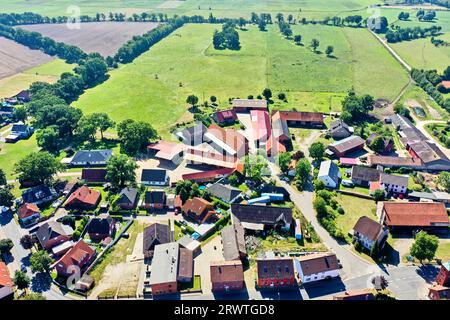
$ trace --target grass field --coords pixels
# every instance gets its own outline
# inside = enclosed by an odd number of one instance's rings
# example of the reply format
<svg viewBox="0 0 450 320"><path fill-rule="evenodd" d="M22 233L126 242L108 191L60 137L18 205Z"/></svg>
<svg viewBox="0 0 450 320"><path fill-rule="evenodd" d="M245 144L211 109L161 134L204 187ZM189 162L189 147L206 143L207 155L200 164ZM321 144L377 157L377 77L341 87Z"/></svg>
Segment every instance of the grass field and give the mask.
<svg viewBox="0 0 450 320"><path fill-rule="evenodd" d="M336 220L337 226L343 230L346 233L352 230L359 218L363 216L367 216L370 218L377 220L376 213L376 205L374 201L351 196L343 195L338 194L337 199L338 203L342 206L345 211L344 215L339 215Z"/></svg>
<svg viewBox="0 0 450 320"><path fill-rule="evenodd" d="M34 82L39 81L53 83L57 81L62 73L72 71L74 66L67 64L61 59L57 59L42 65L29 69L17 74L0 80L0 98L5 97L9 97L27 88Z"/></svg>
<svg viewBox="0 0 450 320"><path fill-rule="evenodd" d="M7 176L7 179L13 179L12 174L13 168L16 162L20 160L30 153L34 151L40 150L36 143L36 136L35 134L27 140L21 140L16 143L12 144L7 144L0 141L0 166L5 172Z"/></svg>
<svg viewBox="0 0 450 320"><path fill-rule="evenodd" d="M215 25L186 25L131 63L111 72L111 78L103 84L87 91L74 105L86 112L106 111L117 121L132 118L147 121L154 125L163 136L168 136L169 126L188 112L185 100L189 94L196 94L201 102L209 99L210 95L215 95L221 107L228 107L228 98L257 96L266 87L271 88L275 96L279 91L287 92L288 105L278 102L274 107L304 110L330 111L340 109L340 100L354 86L358 92L393 99L407 82L407 74L399 65L366 30L315 26L293 26L293 32L302 34L304 45L299 46L281 36L275 26L270 26L267 32L260 32L253 25L246 31L240 31L242 49L238 51L219 51L212 48L211 40ZM318 51L324 51L327 45L334 45L336 58L329 58L324 53L314 54L308 44L316 37L322 43Z"/></svg>
<svg viewBox="0 0 450 320"><path fill-rule="evenodd" d="M208 15L211 11L217 16L248 16L252 11L276 13L277 12L289 12L295 14L302 12L322 16L331 12L336 12L360 10L366 10L368 5L382 3L382 0L329 0L325 1L309 0L229 0L225 1L221 0L187 0L175 6L168 5L164 5L165 0L131 0L127 1L119 0L106 1L98 0L91 1L79 0L70 1L66 0L0 0L0 12L19 12L30 11L51 16L68 14L67 10L71 5L81 8L81 14L94 14L98 12L125 12L129 14L146 11L162 12L182 14L195 14Z"/></svg>

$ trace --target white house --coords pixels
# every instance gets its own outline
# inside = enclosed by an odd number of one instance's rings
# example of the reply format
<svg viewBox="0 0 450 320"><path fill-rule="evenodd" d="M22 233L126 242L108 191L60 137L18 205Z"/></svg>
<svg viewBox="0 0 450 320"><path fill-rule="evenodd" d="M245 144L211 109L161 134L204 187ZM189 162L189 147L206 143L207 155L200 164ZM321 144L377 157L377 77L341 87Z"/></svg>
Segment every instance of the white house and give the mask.
<svg viewBox="0 0 450 320"><path fill-rule="evenodd" d="M378 244L380 249L383 248L386 241L388 237L389 231L387 228L385 228L379 223L373 220L366 216L361 216L353 229L353 239L360 242L366 249L371 250L376 242Z"/></svg>
<svg viewBox="0 0 450 320"><path fill-rule="evenodd" d="M329 160L321 162L321 163L318 175L318 179L323 182L324 182L325 186L329 188L337 188L339 184L339 179L341 178L341 174L338 167L335 163L330 160Z"/></svg>
<svg viewBox="0 0 450 320"><path fill-rule="evenodd" d="M295 264L297 272L302 283L307 283L332 278L339 277L339 271L340 269L338 260L335 254L329 252L327 253L316 253L303 256L295 259Z"/></svg>
<svg viewBox="0 0 450 320"><path fill-rule="evenodd" d="M405 194L407 192L408 186L408 182L409 176L390 175L390 174L381 173L380 176L380 181L381 185L385 190L386 192L391 193L389 192Z"/></svg>

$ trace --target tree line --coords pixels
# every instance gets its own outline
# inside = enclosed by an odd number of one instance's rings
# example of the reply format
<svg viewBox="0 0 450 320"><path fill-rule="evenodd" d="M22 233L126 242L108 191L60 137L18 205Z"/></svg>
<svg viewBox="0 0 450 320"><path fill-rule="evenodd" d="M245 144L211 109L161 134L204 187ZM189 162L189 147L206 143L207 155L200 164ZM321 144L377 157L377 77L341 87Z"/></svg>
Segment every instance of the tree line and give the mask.
<svg viewBox="0 0 450 320"><path fill-rule="evenodd" d="M393 43L412 40L429 37L433 37L439 35L442 29L442 26L432 26L428 28L415 27L413 28L404 28L397 26L393 29L389 29L386 33L386 38L389 43Z"/></svg>
<svg viewBox="0 0 450 320"><path fill-rule="evenodd" d="M439 90L443 90L440 86L441 81L450 81L450 66L444 70L442 75L438 74L437 70L432 70L412 69L411 74L412 79L428 94L442 107L450 113L450 98L444 98L444 95Z"/></svg>

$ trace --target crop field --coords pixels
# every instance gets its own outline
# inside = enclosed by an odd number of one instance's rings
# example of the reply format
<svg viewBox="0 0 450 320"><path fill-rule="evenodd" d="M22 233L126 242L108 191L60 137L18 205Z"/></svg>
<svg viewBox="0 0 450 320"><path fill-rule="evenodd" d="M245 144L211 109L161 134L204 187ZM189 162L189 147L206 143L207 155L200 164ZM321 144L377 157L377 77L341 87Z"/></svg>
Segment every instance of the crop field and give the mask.
<svg viewBox="0 0 450 320"><path fill-rule="evenodd" d="M54 58L38 50L32 50L13 41L2 37L0 37L0 79L19 73L30 68L44 64L54 59Z"/></svg>
<svg viewBox="0 0 450 320"><path fill-rule="evenodd" d="M343 96L354 86L359 93L369 93L377 97L392 99L399 93L408 80L406 72L366 30L317 26L293 26L294 34L301 33L304 45L297 45L281 36L276 26L270 26L267 32L261 32L253 25L246 31L239 31L242 49L238 51L216 50L212 47L212 34L217 25L187 25L159 43L132 63L111 72L110 80L88 91L74 104L87 112L107 111L117 121L129 118L149 121L164 135L168 134L170 125L187 113L186 97L191 94L197 95L201 102L215 94L221 107L228 107L228 99L260 94L265 87L271 88L275 95L281 91L287 93L290 108L323 110L338 109ZM320 41L319 53L314 53L308 45L314 37ZM333 45L335 49L334 57L327 57L323 52L327 45ZM286 106L276 105L281 108Z"/></svg>
<svg viewBox="0 0 450 320"><path fill-rule="evenodd" d="M368 6L374 4L381 4L382 0L329 0L325 1L309 0L196 0L175 1L155 0L132 0L128 1L120 0L105 1L99 0L94 1L78 0L0 0L0 12L22 12L24 7L29 11L51 16L64 15L69 15L74 12L69 10L71 6L79 7L82 14L92 15L98 12L108 13L109 12L123 12L129 15L146 11L182 14L187 14L191 15L196 14L207 16L211 12L217 16L248 16L252 11L276 13L276 12L295 13L305 12L311 16L316 14L322 16L330 12L337 12L361 10L365 11Z"/></svg>
<svg viewBox="0 0 450 320"><path fill-rule="evenodd" d="M57 81L62 73L72 71L74 65L69 65L60 59L56 59L42 65L29 69L17 74L1 79L0 80L0 98L13 96L22 90L26 89L34 82L39 81L53 83Z"/></svg>
<svg viewBox="0 0 450 320"><path fill-rule="evenodd" d="M143 34L157 27L159 23L145 22L141 23L123 22L119 23L113 22L95 22L91 23L82 23L79 29L71 29L65 24L51 24L33 25L19 26L22 28L31 31L35 31L40 33L57 41L72 45L78 46L84 51L88 53L97 52L104 56L114 55L120 47L134 36Z"/></svg>

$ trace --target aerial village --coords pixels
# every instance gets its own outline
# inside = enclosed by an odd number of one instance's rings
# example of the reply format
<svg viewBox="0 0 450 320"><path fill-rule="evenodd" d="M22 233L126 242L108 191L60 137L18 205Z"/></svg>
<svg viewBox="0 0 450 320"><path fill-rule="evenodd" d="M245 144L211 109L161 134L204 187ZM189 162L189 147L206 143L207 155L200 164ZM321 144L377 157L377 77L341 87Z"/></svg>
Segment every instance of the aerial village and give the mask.
<svg viewBox="0 0 450 320"><path fill-rule="evenodd" d="M316 296L339 300L372 300L383 292L383 275L372 279L375 289L359 282L353 289L339 290L339 283L360 275L357 266L366 269L379 263L393 264L385 250L394 251L395 239L405 236L411 245L413 236L423 230L441 239L448 238L450 194L437 188L422 188L420 182L428 181L440 171L450 171L450 161L445 152L406 117L399 114L385 118L380 126L391 128L395 137L386 137L374 132L364 139L334 113L269 110L266 99L233 99L228 110L217 110L211 114L212 124L208 127L200 121L173 129L173 140L159 140L148 144L146 157L137 160L136 175L138 182L113 192L107 168L114 150L67 150L67 156L59 161L72 170L81 170L81 176L68 181L61 179L55 184L29 185L14 202L14 218L21 224L20 241L28 242L32 253L45 252L52 260L48 270L52 277L50 286L79 297L100 299L182 297L198 294L203 298L246 296L252 298L283 294L295 296L299 293L320 291ZM117 280L98 276L98 266L104 264L121 240L133 238L134 247L126 248L126 259L121 269L113 271L131 286L127 291L107 286ZM432 273L419 299L445 299L450 293L450 264L439 260L439 273ZM0 299L14 294L11 276L4 262L0 262ZM20 122L13 124L11 132L5 139L8 144L33 135L33 128ZM5 119L12 113L15 105L28 100L26 91L4 101L0 110ZM336 217L349 215L357 211L357 218L350 219L347 230L336 226ZM305 159L311 159L313 176L303 177ZM352 199L374 202L373 207L353 207ZM350 208L334 199L341 195L350 201ZM382 146L374 152L373 141L381 141ZM300 136L303 131L310 133L308 142ZM405 259L412 264L415 258L408 254ZM341 245L347 248L344 254Z"/></svg>

